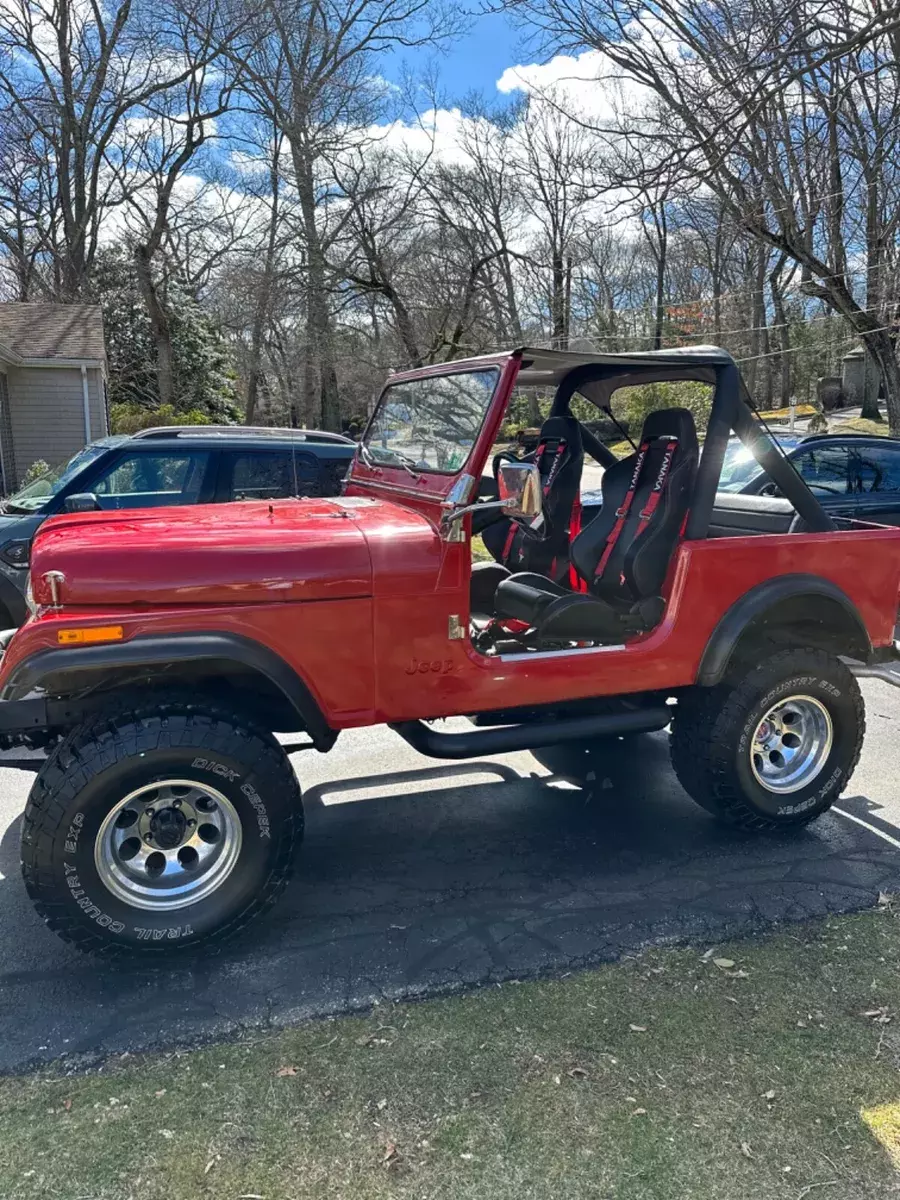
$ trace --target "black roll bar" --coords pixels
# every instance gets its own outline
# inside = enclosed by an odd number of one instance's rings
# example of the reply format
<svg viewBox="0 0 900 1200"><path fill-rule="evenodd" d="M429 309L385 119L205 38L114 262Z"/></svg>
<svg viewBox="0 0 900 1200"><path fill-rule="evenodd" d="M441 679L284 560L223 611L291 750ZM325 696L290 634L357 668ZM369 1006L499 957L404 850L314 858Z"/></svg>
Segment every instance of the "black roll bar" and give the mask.
<svg viewBox="0 0 900 1200"><path fill-rule="evenodd" d="M762 430L746 403L739 399L735 413L733 428L743 445L752 453L759 464L772 479L812 532L829 532L836 529L835 523L827 514L813 493L788 460L777 450L768 434Z"/></svg>

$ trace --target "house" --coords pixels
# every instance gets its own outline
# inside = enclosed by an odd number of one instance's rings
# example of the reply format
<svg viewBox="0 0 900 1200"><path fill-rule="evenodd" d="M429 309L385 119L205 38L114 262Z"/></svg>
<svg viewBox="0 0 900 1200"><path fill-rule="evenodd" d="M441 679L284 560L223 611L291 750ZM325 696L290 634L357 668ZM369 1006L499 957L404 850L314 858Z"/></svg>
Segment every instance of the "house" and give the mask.
<svg viewBox="0 0 900 1200"><path fill-rule="evenodd" d="M41 459L52 466L63 463L87 443L109 433L105 385L106 361L102 316L99 306L84 304L0 303L0 495L17 489L31 464Z"/></svg>

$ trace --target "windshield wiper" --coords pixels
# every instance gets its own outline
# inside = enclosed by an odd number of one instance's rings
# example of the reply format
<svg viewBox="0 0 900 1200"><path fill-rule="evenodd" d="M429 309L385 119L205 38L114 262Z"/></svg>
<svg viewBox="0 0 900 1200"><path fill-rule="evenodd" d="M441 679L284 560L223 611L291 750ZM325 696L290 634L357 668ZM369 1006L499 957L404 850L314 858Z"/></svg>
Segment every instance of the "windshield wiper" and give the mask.
<svg viewBox="0 0 900 1200"><path fill-rule="evenodd" d="M357 448L359 456L366 465L371 468L377 468L378 464L372 455L367 446L363 441L359 441Z"/></svg>
<svg viewBox="0 0 900 1200"><path fill-rule="evenodd" d="M413 478L418 481L422 475L415 470L415 461L398 451L391 449L386 452ZM391 467L394 463L378 463L365 444L361 441L358 446L360 457L369 468L379 468L386 465Z"/></svg>
<svg viewBox="0 0 900 1200"><path fill-rule="evenodd" d="M410 474L413 478L417 480L421 479L421 474L414 469L416 465L414 460L395 450L389 451L397 460L399 465Z"/></svg>

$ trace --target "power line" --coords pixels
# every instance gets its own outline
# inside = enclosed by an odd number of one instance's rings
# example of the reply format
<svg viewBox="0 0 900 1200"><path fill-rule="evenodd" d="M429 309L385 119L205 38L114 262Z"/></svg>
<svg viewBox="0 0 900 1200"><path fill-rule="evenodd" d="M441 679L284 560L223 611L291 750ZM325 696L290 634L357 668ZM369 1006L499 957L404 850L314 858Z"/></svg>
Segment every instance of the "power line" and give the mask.
<svg viewBox="0 0 900 1200"><path fill-rule="evenodd" d="M787 354L798 353L810 348L801 345L784 350L772 351L756 355L735 359L736 364L740 365L766 358L783 356ZM830 349L835 349L840 346L855 343L862 335L856 335L831 344ZM891 324L871 330L867 330L865 334L873 334L895 329L895 325Z"/></svg>

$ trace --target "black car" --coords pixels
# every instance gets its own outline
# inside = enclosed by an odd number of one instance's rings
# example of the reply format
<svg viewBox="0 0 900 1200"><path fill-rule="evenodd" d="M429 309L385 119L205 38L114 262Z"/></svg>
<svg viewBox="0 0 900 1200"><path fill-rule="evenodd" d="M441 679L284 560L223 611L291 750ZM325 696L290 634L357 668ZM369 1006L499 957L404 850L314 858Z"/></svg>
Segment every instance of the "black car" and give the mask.
<svg viewBox="0 0 900 1200"><path fill-rule="evenodd" d="M40 524L50 516L71 511L112 510L288 497L296 495L337 496L356 449L354 441L341 435L319 431L219 426L187 426L149 429L132 435L109 437L87 445L67 463L36 480L5 501L0 518L0 629L20 624L27 613L24 596L32 537Z"/></svg>
<svg viewBox="0 0 900 1200"><path fill-rule="evenodd" d="M876 436L839 434L800 435L778 434L775 439L830 516L843 516L900 526L900 439ZM728 446L718 489L720 493L771 496L779 496L777 487L742 444L735 438Z"/></svg>

